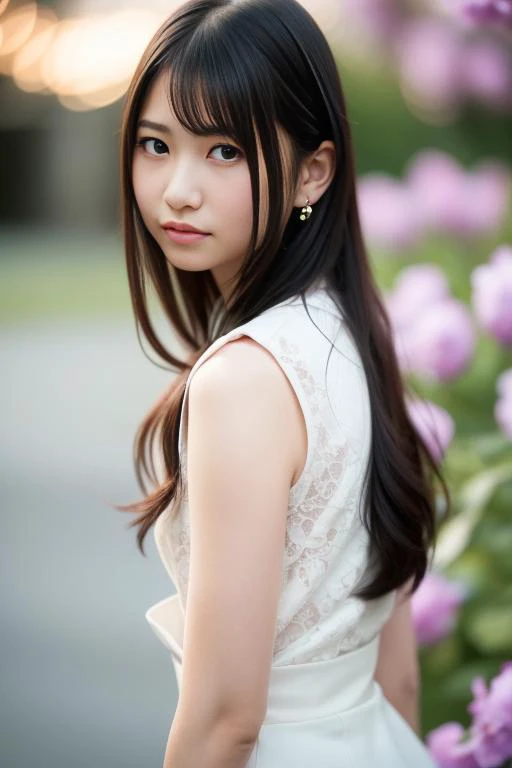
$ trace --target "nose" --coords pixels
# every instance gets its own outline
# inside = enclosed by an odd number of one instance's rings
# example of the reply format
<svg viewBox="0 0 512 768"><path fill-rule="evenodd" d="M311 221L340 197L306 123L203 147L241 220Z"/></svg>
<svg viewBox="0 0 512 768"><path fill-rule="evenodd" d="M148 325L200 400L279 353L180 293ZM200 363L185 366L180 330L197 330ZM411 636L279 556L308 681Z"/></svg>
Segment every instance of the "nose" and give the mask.
<svg viewBox="0 0 512 768"><path fill-rule="evenodd" d="M200 186L197 168L194 168L193 162L183 158L177 160L172 164L168 181L164 191L164 201L170 208L178 210L185 207L198 208L201 204L203 195Z"/></svg>

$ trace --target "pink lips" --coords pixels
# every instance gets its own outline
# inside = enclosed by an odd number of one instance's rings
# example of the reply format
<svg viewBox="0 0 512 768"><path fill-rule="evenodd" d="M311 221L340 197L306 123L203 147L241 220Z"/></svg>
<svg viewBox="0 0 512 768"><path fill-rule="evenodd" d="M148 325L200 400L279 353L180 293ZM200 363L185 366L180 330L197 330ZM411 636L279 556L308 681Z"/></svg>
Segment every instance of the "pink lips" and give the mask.
<svg viewBox="0 0 512 768"><path fill-rule="evenodd" d="M204 233L188 230L179 230L168 227L164 227L165 231L168 237L174 242L182 244L187 244L197 242L208 237L209 233Z"/></svg>
<svg viewBox="0 0 512 768"><path fill-rule="evenodd" d="M209 233L199 230L188 223L169 220L162 225L169 238L175 243L188 244L197 242L207 237Z"/></svg>

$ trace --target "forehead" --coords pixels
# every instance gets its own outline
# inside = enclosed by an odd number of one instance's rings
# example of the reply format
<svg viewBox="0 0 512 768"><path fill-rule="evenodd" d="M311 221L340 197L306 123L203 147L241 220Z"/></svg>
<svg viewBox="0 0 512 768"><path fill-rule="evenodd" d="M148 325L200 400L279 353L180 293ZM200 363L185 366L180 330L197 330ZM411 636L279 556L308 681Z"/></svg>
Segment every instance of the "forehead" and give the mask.
<svg viewBox="0 0 512 768"><path fill-rule="evenodd" d="M162 122L172 121L175 124L177 121L171 106L169 96L169 73L164 71L158 74L150 85L140 108L139 119L147 117L154 120Z"/></svg>

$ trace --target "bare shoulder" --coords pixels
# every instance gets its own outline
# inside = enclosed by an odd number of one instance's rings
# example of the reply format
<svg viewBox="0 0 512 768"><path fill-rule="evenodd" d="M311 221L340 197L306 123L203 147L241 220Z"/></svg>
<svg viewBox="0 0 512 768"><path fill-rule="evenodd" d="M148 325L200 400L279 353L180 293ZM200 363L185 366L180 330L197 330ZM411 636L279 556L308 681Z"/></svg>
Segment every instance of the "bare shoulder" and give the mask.
<svg viewBox="0 0 512 768"><path fill-rule="evenodd" d="M274 356L265 346L248 336L243 336L226 343L199 366L191 380L189 393L192 407L206 408L216 411L219 419L241 419L250 425L254 436L254 428L267 433L268 437L274 439L289 455L293 472L293 482L303 469L307 450L307 432L301 407L291 384L282 368Z"/></svg>
<svg viewBox="0 0 512 768"><path fill-rule="evenodd" d="M197 369L191 382L190 389L202 395L233 397L248 401L256 395L270 394L277 400L285 401L290 399L290 386L284 373L272 354L262 345L250 337L243 336L226 343L212 355Z"/></svg>

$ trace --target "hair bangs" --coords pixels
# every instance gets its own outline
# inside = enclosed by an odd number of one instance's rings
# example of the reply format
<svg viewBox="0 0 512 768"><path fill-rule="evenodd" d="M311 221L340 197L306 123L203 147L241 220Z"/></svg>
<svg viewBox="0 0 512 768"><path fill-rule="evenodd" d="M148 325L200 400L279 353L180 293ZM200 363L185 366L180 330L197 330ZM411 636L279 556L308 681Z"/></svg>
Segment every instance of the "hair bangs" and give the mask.
<svg viewBox="0 0 512 768"><path fill-rule="evenodd" d="M180 124L187 130L195 134L205 136L217 134L229 136L242 146L244 150L250 151L255 145L255 137L251 128L252 124L250 98L250 84L246 81L240 83L240 70L239 63L233 61L220 40L212 39L194 40L201 31L197 30L195 34L185 47L179 45L170 50L162 68L169 71L169 104Z"/></svg>

